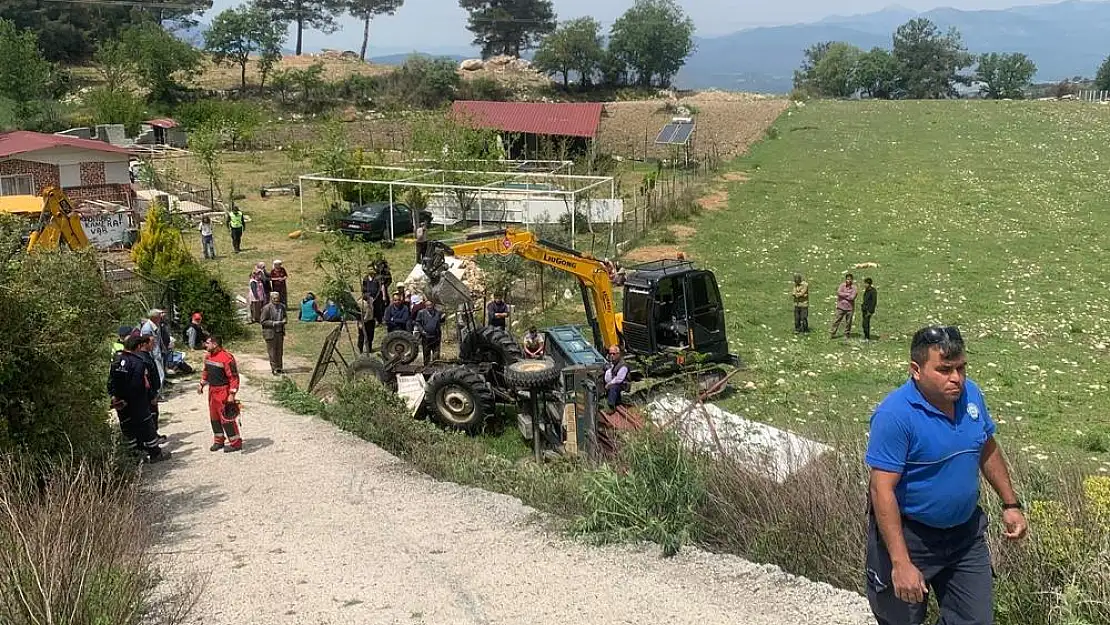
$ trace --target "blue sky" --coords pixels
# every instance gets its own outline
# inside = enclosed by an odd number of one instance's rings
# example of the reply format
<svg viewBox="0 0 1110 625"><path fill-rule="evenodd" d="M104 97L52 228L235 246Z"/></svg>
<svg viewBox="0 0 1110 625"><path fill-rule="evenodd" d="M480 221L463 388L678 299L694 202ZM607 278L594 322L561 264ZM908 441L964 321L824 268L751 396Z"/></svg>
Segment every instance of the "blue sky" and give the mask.
<svg viewBox="0 0 1110 625"><path fill-rule="evenodd" d="M831 15L848 15L876 11L892 4L891 0L739 0L678 0L696 24L698 36L722 35L753 26L776 25L815 21ZM371 26L369 55L374 56L419 50L435 53L466 53L472 37L465 28L466 14L458 5L457 0L407 0L395 16L379 18ZM592 15L607 26L632 4L632 0L553 0L560 20ZM305 34L305 49L310 50L328 48L357 50L361 41L362 25L345 16L342 30L330 36L309 30ZM1014 5L1049 4L1059 0L949 0L943 3L932 0L900 0L897 5L922 11L943 6L966 10L1007 8ZM241 4L241 0L214 0L214 9L205 17L209 19L219 10Z"/></svg>

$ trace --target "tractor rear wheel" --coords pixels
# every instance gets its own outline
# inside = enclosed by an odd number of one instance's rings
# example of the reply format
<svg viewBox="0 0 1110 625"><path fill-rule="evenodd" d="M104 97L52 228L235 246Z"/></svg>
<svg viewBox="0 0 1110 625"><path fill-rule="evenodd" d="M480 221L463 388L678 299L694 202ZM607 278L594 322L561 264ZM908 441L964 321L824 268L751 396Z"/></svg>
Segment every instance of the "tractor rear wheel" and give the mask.
<svg viewBox="0 0 1110 625"><path fill-rule="evenodd" d="M437 372L428 383L425 396L426 410L434 422L445 428L471 433L477 433L487 418L495 413L495 396L488 382L478 372L466 367L454 367Z"/></svg>
<svg viewBox="0 0 1110 625"><path fill-rule="evenodd" d="M378 357L371 355L365 355L360 357L349 366L348 373L348 378L352 380L371 378L376 380L388 388L394 388L395 381L394 376L387 372L385 364Z"/></svg>
<svg viewBox="0 0 1110 625"><path fill-rule="evenodd" d="M528 360L522 360L511 364L505 368L504 376L507 383L515 388L526 390L548 388L556 385L560 377L560 373L552 359L545 358L538 360L534 359Z"/></svg>
<svg viewBox="0 0 1110 625"><path fill-rule="evenodd" d="M509 333L503 329L491 326L484 326L464 336L459 351L461 360L475 363L482 362L494 362L503 368L513 363L524 359L523 353L520 347Z"/></svg>
<svg viewBox="0 0 1110 625"><path fill-rule="evenodd" d="M383 357L391 361L395 360L401 364L409 364L416 360L420 352L420 345L418 339L410 332L398 330L387 334L382 341L381 350Z"/></svg>

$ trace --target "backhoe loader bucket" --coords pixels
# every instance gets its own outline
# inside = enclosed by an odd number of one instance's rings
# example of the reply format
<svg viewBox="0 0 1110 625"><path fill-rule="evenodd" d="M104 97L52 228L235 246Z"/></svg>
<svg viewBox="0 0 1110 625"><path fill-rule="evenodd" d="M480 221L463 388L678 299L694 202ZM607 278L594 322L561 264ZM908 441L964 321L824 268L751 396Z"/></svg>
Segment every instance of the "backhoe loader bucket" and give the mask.
<svg viewBox="0 0 1110 625"><path fill-rule="evenodd" d="M443 270L436 276L429 276L429 286L426 294L445 306L453 308L461 305L472 304L473 298L469 289L465 284L449 271Z"/></svg>

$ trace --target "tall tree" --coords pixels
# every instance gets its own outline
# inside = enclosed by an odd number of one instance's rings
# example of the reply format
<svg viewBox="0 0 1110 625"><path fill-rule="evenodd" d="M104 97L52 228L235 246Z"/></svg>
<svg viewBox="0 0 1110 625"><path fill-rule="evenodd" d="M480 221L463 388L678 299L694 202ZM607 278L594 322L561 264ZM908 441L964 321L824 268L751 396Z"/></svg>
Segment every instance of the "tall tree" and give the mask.
<svg viewBox="0 0 1110 625"><path fill-rule="evenodd" d="M1093 87L1097 90L1110 90L1110 56L1108 56L1099 67L1096 74Z"/></svg>
<svg viewBox="0 0 1110 625"><path fill-rule="evenodd" d="M843 98L852 96L861 88L857 72L859 62L864 54L858 47L844 42L825 42L811 47L805 51L806 60L801 69L795 72L795 87L817 95Z"/></svg>
<svg viewBox="0 0 1110 625"><path fill-rule="evenodd" d="M252 4L235 8L227 9L216 16L205 35L205 48L212 56L216 64L239 64L241 71L241 84L243 89L247 87L246 72L248 63L252 54L258 56L262 86L264 86L266 76L281 56L281 45L285 39L287 24L274 20L263 10Z"/></svg>
<svg viewBox="0 0 1110 625"><path fill-rule="evenodd" d="M988 53L980 56L978 66L975 73L975 80L982 83L980 90L985 97L991 99L1019 99L1024 98L1024 91L1031 83L1033 77L1036 73L1036 65L1025 54L1017 53L1008 54L1002 53Z"/></svg>
<svg viewBox="0 0 1110 625"><path fill-rule="evenodd" d="M801 90L811 89L815 78L816 67L824 57L831 45L836 42L830 41L825 41L811 45L803 51L803 62L799 69L795 70L794 75L794 88Z"/></svg>
<svg viewBox="0 0 1110 625"><path fill-rule="evenodd" d="M468 29L475 35L474 44L481 46L483 58L499 55L519 57L522 51L535 48L543 36L554 31L556 27L556 15L551 0L459 0L459 6L469 12Z"/></svg>
<svg viewBox="0 0 1110 625"><path fill-rule="evenodd" d="M915 18L899 27L893 35L893 54L899 64L902 86L908 97L915 99L933 99L954 96L956 84L970 82L959 72L973 64L975 58L968 53L957 30L953 28L942 34L934 23L924 18Z"/></svg>
<svg viewBox="0 0 1110 625"><path fill-rule="evenodd" d="M636 73L640 86L650 86L655 77L659 77L659 84L664 87L669 86L674 76L685 63L687 58L694 50L693 35L695 30L693 21L684 12L675 0L636 0L635 4L613 23L609 46L610 51Z"/></svg>
<svg viewBox="0 0 1110 625"><path fill-rule="evenodd" d="M129 27L121 35L120 41L129 56L135 60L135 69L139 82L149 90L151 100L168 102L174 98L174 93L179 87L178 78L193 75L199 68L201 57L200 51L175 37L156 24L148 22Z"/></svg>
<svg viewBox="0 0 1110 625"><path fill-rule="evenodd" d="M329 34L336 32L338 28L336 17L345 11L344 0L257 0L257 5L269 13L274 20L285 23L293 23L296 27L296 39L295 54L299 56L302 52L303 31L306 27Z"/></svg>
<svg viewBox="0 0 1110 625"><path fill-rule="evenodd" d="M31 118L37 107L47 96L53 68L43 57L37 46L36 36L34 32L18 28L12 21L0 19L0 96L8 99L14 104L16 121L22 125Z"/></svg>
<svg viewBox="0 0 1110 625"><path fill-rule="evenodd" d="M564 87L568 87L570 72L577 72L580 83L584 88L591 84L594 76L599 70L605 56L605 52L600 23L592 17L584 17L567 22L545 38L535 55L533 62L537 69L548 74L562 74Z"/></svg>
<svg viewBox="0 0 1110 625"><path fill-rule="evenodd" d="M197 25L197 14L205 12L212 8L213 0L139 0L142 4L137 8L142 12L151 15L158 24L168 28L179 27L192 27Z"/></svg>
<svg viewBox="0 0 1110 625"><path fill-rule="evenodd" d="M874 47L859 58L856 71L856 76L859 87L869 97L880 99L890 99L899 91L899 66L897 61L889 50L878 47Z"/></svg>
<svg viewBox="0 0 1110 625"><path fill-rule="evenodd" d="M354 17L363 20L363 35L360 53L360 60L366 60L370 23L378 15L393 15L403 4L404 0L346 0L346 10Z"/></svg>

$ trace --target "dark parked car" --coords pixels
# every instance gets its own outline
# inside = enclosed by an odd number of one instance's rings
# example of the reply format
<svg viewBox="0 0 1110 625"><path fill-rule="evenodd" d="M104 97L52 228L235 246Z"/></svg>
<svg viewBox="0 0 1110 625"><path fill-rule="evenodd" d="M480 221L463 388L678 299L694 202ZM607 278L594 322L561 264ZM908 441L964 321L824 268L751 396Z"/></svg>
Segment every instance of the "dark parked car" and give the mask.
<svg viewBox="0 0 1110 625"><path fill-rule="evenodd" d="M350 214L339 221L341 232L351 238L359 238L365 241L384 240L390 239L390 218L388 208L389 202L375 202L355 207ZM393 203L393 238L397 238L414 232L412 209L403 203ZM429 222L433 219L429 211L421 211L420 218Z"/></svg>

